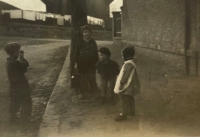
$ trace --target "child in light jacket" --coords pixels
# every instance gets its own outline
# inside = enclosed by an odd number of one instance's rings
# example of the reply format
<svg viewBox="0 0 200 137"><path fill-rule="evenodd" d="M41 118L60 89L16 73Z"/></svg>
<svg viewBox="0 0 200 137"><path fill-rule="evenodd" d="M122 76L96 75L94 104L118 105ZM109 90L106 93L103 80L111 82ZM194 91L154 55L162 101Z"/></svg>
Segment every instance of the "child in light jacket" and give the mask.
<svg viewBox="0 0 200 137"><path fill-rule="evenodd" d="M131 116L135 116L135 101L134 97L135 95L140 93L140 85L137 72L136 66L133 59L135 54L135 50L133 46L131 46L124 48L122 51L122 58L124 59L124 63L121 69L120 73L118 77L115 85L114 92L120 95L121 100L122 104L122 113L120 113L118 117L116 117L115 121L120 121L125 120L127 119L127 115Z"/></svg>

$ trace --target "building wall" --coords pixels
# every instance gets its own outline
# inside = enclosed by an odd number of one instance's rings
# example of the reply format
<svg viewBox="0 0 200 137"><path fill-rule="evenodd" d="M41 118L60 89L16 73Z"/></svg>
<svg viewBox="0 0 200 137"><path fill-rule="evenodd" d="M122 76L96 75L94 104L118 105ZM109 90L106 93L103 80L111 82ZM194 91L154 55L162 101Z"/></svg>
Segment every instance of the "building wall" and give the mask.
<svg viewBox="0 0 200 137"><path fill-rule="evenodd" d="M196 28L196 39L197 49L200 50L200 0L197 0L196 9L196 14L197 12L196 17L196 25L197 23Z"/></svg>
<svg viewBox="0 0 200 137"><path fill-rule="evenodd" d="M136 45L139 47L147 49L152 49L149 55L154 54L160 53L162 50L162 56L165 56L165 61L167 58L172 59L170 53L174 53L178 55L187 55L187 58L183 56L178 59L174 58L175 64L184 64L183 70L187 70L187 66L189 66L190 74L194 74L197 69L198 69L200 73L200 68L196 68L196 63L195 52L200 50L200 0L137 0L139 1L131 0L123 0L122 17L122 43L128 45ZM160 58L155 58L158 60Z"/></svg>
<svg viewBox="0 0 200 137"><path fill-rule="evenodd" d="M14 23L0 23L0 36L7 36L22 37L39 38L51 38L56 39L54 38L63 39L70 39L71 37L71 28L56 27L41 25L35 25L19 23ZM92 37L96 40L112 40L112 33L109 31L103 31L93 30L93 34Z"/></svg>
<svg viewBox="0 0 200 137"><path fill-rule="evenodd" d="M180 53L184 53L183 49L184 45L185 19L185 4L183 0L141 0L137 1L129 0L124 0L123 7L123 19L122 38L122 42L127 43L131 43L135 45L157 49L172 52Z"/></svg>

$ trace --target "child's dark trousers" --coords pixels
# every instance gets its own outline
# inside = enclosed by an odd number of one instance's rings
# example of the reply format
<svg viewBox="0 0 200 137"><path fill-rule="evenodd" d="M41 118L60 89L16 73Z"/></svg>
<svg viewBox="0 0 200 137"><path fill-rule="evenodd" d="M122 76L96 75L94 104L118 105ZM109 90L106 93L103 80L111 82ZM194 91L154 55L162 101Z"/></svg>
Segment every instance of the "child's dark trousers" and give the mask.
<svg viewBox="0 0 200 137"><path fill-rule="evenodd" d="M128 115L130 114L134 115L135 113L135 101L134 96L127 95L121 94L120 95L122 103L122 110L123 108L122 112L123 114Z"/></svg>
<svg viewBox="0 0 200 137"><path fill-rule="evenodd" d="M22 121L26 121L31 117L32 109L32 103L30 91L28 83L27 81L24 82L27 82L27 84L22 85L18 84L11 84L10 95L11 99L10 104L10 113L11 123L13 119L14 121L16 117L16 113L18 113L20 109L20 116Z"/></svg>
<svg viewBox="0 0 200 137"><path fill-rule="evenodd" d="M116 77L110 78L109 79L101 76L101 86L100 84L101 92L101 97L106 97L106 94L108 94L109 97L113 98L114 96L114 88L116 80ZM110 84L109 86L109 90L107 93L108 86L108 84Z"/></svg>
<svg viewBox="0 0 200 137"><path fill-rule="evenodd" d="M90 93L94 93L96 89L97 90L98 89L96 81L96 74L95 69L90 69L92 70L89 70L86 72L80 74L80 80L81 78L80 83L81 88L80 90L80 94L84 94L83 95L89 92L90 90Z"/></svg>

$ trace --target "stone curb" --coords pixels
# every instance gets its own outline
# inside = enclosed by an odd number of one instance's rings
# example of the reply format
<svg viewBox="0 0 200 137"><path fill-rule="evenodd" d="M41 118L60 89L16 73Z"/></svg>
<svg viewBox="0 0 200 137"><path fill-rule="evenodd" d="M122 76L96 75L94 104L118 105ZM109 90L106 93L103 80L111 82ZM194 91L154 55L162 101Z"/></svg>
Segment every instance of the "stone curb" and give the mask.
<svg viewBox="0 0 200 137"><path fill-rule="evenodd" d="M43 120L41 124L40 125L38 136L39 137L57 137L59 128L61 112L60 114L60 105L63 105L60 103L63 103L66 92L70 89L69 77L70 73L70 46L68 52L68 53L66 58L62 69L58 79L56 85L53 90L52 94L48 102L45 112L43 116Z"/></svg>

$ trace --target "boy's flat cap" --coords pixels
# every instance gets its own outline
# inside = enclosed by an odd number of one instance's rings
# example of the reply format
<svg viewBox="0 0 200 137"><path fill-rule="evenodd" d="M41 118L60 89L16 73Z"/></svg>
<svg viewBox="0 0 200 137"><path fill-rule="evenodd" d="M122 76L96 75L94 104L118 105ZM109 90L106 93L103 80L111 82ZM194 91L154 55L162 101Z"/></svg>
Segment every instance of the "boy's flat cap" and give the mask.
<svg viewBox="0 0 200 137"><path fill-rule="evenodd" d="M109 49L105 47L102 47L97 51L104 54L108 56L109 58L111 55L111 53Z"/></svg>
<svg viewBox="0 0 200 137"><path fill-rule="evenodd" d="M12 52L20 49L21 47L21 45L19 43L15 42L11 42L5 45L4 50L8 53L12 53Z"/></svg>

